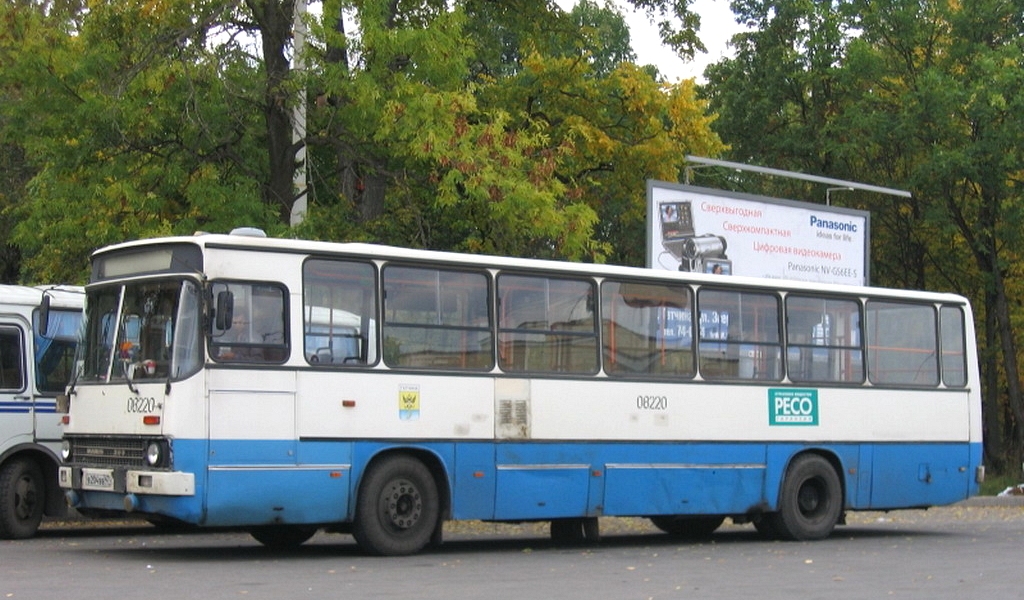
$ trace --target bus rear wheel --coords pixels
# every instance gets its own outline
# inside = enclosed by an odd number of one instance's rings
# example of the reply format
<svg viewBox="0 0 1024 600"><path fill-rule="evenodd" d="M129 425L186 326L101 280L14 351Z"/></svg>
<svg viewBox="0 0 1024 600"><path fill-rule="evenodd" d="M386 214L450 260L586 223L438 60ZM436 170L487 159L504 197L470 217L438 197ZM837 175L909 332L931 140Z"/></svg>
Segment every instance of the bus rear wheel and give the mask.
<svg viewBox="0 0 1024 600"><path fill-rule="evenodd" d="M26 458L17 458L5 464L0 469L0 539L25 539L33 536L38 529L43 515L46 493L46 485L42 471L37 463Z"/></svg>
<svg viewBox="0 0 1024 600"><path fill-rule="evenodd" d="M395 455L383 459L371 467L359 489L352 535L363 550L374 555L406 555L418 552L431 542L440 518L439 494L435 480L423 463L409 456Z"/></svg>
<svg viewBox="0 0 1024 600"><path fill-rule="evenodd" d="M791 540L819 540L829 536L838 522L843 509L843 495L840 480L831 463L823 457L815 454L806 454L796 457L787 469L781 492L778 512L766 515L769 530L780 538Z"/></svg>

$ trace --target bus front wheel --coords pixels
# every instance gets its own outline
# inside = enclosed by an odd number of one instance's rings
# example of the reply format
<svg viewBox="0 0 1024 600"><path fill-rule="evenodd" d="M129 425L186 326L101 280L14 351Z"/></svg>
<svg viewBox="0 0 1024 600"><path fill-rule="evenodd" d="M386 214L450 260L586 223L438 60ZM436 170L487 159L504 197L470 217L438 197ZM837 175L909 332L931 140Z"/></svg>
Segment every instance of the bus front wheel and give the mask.
<svg viewBox="0 0 1024 600"><path fill-rule="evenodd" d="M43 515L46 492L46 485L42 470L37 463L26 458L17 458L0 467L0 539L22 539L32 537L38 529Z"/></svg>
<svg viewBox="0 0 1024 600"><path fill-rule="evenodd" d="M843 495L840 480L831 463L823 457L815 454L807 454L796 457L787 469L780 496L779 511L764 516L768 521L766 529L783 539L796 540L816 540L828 537L838 522L843 509Z"/></svg>
<svg viewBox="0 0 1024 600"><path fill-rule="evenodd" d="M359 489L352 535L363 550L375 555L406 555L418 552L429 543L434 535L440 516L439 496L437 486L431 473L423 463L409 456L395 455L383 459L371 467Z"/></svg>

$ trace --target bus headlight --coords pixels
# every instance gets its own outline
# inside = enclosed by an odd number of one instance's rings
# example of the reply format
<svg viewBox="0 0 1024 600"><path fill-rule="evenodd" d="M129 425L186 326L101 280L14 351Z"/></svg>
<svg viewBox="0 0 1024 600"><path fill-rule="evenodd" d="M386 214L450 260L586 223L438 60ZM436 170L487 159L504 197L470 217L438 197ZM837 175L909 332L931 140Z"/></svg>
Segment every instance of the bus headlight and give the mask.
<svg viewBox="0 0 1024 600"><path fill-rule="evenodd" d="M61 457L63 462L68 462L71 456L71 443L67 440L63 440L61 446Z"/></svg>
<svg viewBox="0 0 1024 600"><path fill-rule="evenodd" d="M164 457L164 450L162 444L157 441L151 441L146 448L145 458L146 464L152 467L156 467L160 465Z"/></svg>

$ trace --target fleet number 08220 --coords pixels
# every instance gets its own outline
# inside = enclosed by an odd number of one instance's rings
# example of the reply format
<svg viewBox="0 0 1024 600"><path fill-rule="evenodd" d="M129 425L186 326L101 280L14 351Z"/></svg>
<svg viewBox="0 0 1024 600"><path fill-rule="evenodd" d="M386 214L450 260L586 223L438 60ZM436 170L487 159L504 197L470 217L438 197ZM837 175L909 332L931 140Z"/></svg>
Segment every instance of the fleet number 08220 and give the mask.
<svg viewBox="0 0 1024 600"><path fill-rule="evenodd" d="M667 410L667 405L668 401L666 396L648 395L638 395L636 401L636 405L639 410Z"/></svg>

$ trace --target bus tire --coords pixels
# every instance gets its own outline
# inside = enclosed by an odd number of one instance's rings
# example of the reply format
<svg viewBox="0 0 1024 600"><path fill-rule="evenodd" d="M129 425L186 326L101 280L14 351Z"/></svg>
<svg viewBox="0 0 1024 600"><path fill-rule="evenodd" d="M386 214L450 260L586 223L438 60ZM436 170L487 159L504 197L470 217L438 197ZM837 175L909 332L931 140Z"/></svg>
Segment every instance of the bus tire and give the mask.
<svg viewBox="0 0 1024 600"><path fill-rule="evenodd" d="M385 458L373 465L365 476L358 492L352 535L363 550L371 554L389 556L414 554L424 548L433 538L440 516L439 495L435 480L425 465L414 458L404 455L393 455Z"/></svg>
<svg viewBox="0 0 1024 600"><path fill-rule="evenodd" d="M755 529L762 538L770 540L778 539L779 535L774 526L774 522L777 520L772 513L766 513L754 518L753 523Z"/></svg>
<svg viewBox="0 0 1024 600"><path fill-rule="evenodd" d="M264 546L274 550L283 550L298 547L310 539L318 530L316 526L296 525L269 525L255 528L250 531L250 535Z"/></svg>
<svg viewBox="0 0 1024 600"><path fill-rule="evenodd" d="M673 536L688 539L703 539L711 536L724 522L725 516L662 516L650 517L651 522L660 530Z"/></svg>
<svg viewBox="0 0 1024 600"><path fill-rule="evenodd" d="M23 539L32 537L37 531L43 516L46 493L46 485L42 470L36 462L26 458L16 458L0 467L0 539Z"/></svg>
<svg viewBox="0 0 1024 600"><path fill-rule="evenodd" d="M783 540L819 540L829 536L838 522L843 511L843 495L840 480L831 463L821 455L805 454L795 458L787 469L780 496L779 511L765 516L769 521L770 530Z"/></svg>

